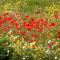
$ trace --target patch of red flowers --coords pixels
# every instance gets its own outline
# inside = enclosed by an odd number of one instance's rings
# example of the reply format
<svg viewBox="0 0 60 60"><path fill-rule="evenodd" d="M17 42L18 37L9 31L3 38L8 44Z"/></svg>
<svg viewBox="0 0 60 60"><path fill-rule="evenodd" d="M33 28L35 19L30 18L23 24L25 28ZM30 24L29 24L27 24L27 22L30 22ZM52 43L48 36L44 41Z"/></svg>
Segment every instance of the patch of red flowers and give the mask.
<svg viewBox="0 0 60 60"><path fill-rule="evenodd" d="M32 29L32 27L29 23L25 23L24 27L25 25L25 27L28 31Z"/></svg>
<svg viewBox="0 0 60 60"><path fill-rule="evenodd" d="M34 38L34 39L30 39L30 41L29 42L32 43L32 42L35 42L35 40L36 38L39 38L40 35L38 34L41 33L43 37L46 36L46 34L42 34L42 32L44 32L44 27L46 29L50 27L51 28L51 27L55 27L56 26L56 23L55 22L51 22L48 24L48 22L44 18L38 18L37 20L35 18L30 18L30 16L27 15L23 17L24 18L24 20L21 20L21 18L18 17L17 19L15 14L15 16L14 15L11 16L8 14L7 13L3 14L3 16L0 17L0 27L3 27L1 28L3 31L6 31L10 29L10 30L13 30L14 31L15 30L15 32L17 32L18 35L22 35L25 38L26 41L28 41L29 39L28 39L30 37L30 38ZM57 38L60 38L60 33L59 32L57 33ZM54 17L55 19L58 19L58 15L54 15ZM52 45L55 44L55 42L51 42ZM47 17L47 20L50 19ZM8 23L8 25L6 23ZM28 33L27 33L28 30ZM7 22L5 23L5 22ZM30 36L28 37L28 36ZM14 17L13 16L14 16ZM29 19L29 20L28 20ZM28 20L28 21L27 20ZM5 25L6 25L6 26ZM4 26L5 26L5 27ZM36 33L35 32L36 32ZM49 46L50 47L50 46Z"/></svg>

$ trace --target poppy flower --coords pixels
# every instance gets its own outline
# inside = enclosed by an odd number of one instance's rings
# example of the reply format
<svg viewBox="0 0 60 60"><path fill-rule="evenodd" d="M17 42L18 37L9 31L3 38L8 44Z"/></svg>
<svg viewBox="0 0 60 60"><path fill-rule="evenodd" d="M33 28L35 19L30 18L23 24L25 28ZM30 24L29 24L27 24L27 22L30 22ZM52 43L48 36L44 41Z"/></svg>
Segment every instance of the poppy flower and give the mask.
<svg viewBox="0 0 60 60"><path fill-rule="evenodd" d="M52 45L57 43L54 41L51 42Z"/></svg>
<svg viewBox="0 0 60 60"><path fill-rule="evenodd" d="M24 27L26 24L26 22L23 22Z"/></svg>
<svg viewBox="0 0 60 60"><path fill-rule="evenodd" d="M35 21L35 17L31 17L30 20L31 21Z"/></svg>
<svg viewBox="0 0 60 60"><path fill-rule="evenodd" d="M32 26L28 23L27 24L26 22L25 27L28 31L31 30Z"/></svg>
<svg viewBox="0 0 60 60"><path fill-rule="evenodd" d="M41 24L44 24L45 27L48 28L48 24L44 19L40 18L39 20L38 18L38 22L41 26Z"/></svg>
<svg viewBox="0 0 60 60"><path fill-rule="evenodd" d="M0 26L1 28L3 24L3 20L0 20Z"/></svg>
<svg viewBox="0 0 60 60"><path fill-rule="evenodd" d="M12 25L17 21L13 20L12 20L8 23L11 25Z"/></svg>
<svg viewBox="0 0 60 60"><path fill-rule="evenodd" d="M2 20L0 20L0 24L3 24L4 21Z"/></svg>
<svg viewBox="0 0 60 60"><path fill-rule="evenodd" d="M58 19L58 15L56 13L54 16L55 19Z"/></svg>
<svg viewBox="0 0 60 60"><path fill-rule="evenodd" d="M13 18L10 17L7 17L6 16L5 21L9 21Z"/></svg>
<svg viewBox="0 0 60 60"><path fill-rule="evenodd" d="M16 21L15 26L19 26L19 23L17 22Z"/></svg>
<svg viewBox="0 0 60 60"><path fill-rule="evenodd" d="M37 30L40 32L43 32L43 29L41 28Z"/></svg>
<svg viewBox="0 0 60 60"><path fill-rule="evenodd" d="M15 24L15 29L18 30L19 30L19 23L17 21Z"/></svg>
<svg viewBox="0 0 60 60"><path fill-rule="evenodd" d="M41 26L42 25L38 22L37 21L34 27L37 31Z"/></svg>
<svg viewBox="0 0 60 60"><path fill-rule="evenodd" d="M48 44L52 45L56 43L57 42L53 41Z"/></svg>
<svg viewBox="0 0 60 60"><path fill-rule="evenodd" d="M35 25L35 21L31 21L32 29Z"/></svg>
<svg viewBox="0 0 60 60"><path fill-rule="evenodd" d="M48 27L48 23L47 22L43 22L44 25L47 29Z"/></svg>
<svg viewBox="0 0 60 60"><path fill-rule="evenodd" d="M55 22L51 22L49 26L53 27L57 25L56 24Z"/></svg>
<svg viewBox="0 0 60 60"><path fill-rule="evenodd" d="M29 32L31 30L31 26L27 26L26 28Z"/></svg>
<svg viewBox="0 0 60 60"><path fill-rule="evenodd" d="M43 23L44 21L44 19L40 18L39 17L38 22L39 22Z"/></svg>
<svg viewBox="0 0 60 60"><path fill-rule="evenodd" d="M27 20L29 17L27 14L24 18L24 20Z"/></svg>

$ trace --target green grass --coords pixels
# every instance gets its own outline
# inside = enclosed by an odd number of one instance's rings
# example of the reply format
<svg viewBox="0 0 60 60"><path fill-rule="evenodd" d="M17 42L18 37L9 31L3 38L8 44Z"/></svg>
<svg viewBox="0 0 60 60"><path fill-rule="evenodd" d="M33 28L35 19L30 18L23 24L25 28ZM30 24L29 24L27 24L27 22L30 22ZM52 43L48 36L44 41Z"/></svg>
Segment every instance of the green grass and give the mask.
<svg viewBox="0 0 60 60"><path fill-rule="evenodd" d="M53 5L54 2L55 5L59 5L59 2L60 0L0 0L0 12L2 12L6 10L9 11L18 11L24 14L27 13L28 14L32 14L30 13L34 14L36 11L37 9L39 13L42 9L43 12L45 9L45 7L50 7L48 6Z"/></svg>

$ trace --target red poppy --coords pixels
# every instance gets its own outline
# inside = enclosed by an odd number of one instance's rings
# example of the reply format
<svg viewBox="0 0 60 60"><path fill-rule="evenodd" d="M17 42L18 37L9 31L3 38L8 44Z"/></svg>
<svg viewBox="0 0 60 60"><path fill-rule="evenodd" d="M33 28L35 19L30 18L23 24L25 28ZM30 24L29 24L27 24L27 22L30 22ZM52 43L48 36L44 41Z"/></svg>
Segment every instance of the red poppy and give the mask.
<svg viewBox="0 0 60 60"><path fill-rule="evenodd" d="M58 15L57 14L53 16L55 17L53 18L58 19Z"/></svg>
<svg viewBox="0 0 60 60"><path fill-rule="evenodd" d="M24 20L27 20L29 17L27 14L24 18Z"/></svg>
<svg viewBox="0 0 60 60"><path fill-rule="evenodd" d="M12 20L8 23L11 25L13 25L16 21L17 20Z"/></svg>
<svg viewBox="0 0 60 60"><path fill-rule="evenodd" d="M3 20L0 20L0 26L1 28L3 24Z"/></svg>
<svg viewBox="0 0 60 60"><path fill-rule="evenodd" d="M37 31L41 26L41 25L37 20L36 23L34 27Z"/></svg>
<svg viewBox="0 0 60 60"><path fill-rule="evenodd" d="M6 16L5 21L9 21L13 18L10 17L7 17Z"/></svg>
<svg viewBox="0 0 60 60"><path fill-rule="evenodd" d="M57 43L54 41L50 42L52 43L52 45Z"/></svg>
<svg viewBox="0 0 60 60"><path fill-rule="evenodd" d="M28 23L27 24L26 22L25 27L28 31L31 30L32 26Z"/></svg>
<svg viewBox="0 0 60 60"><path fill-rule="evenodd" d="M43 23L44 21L44 19L40 18L39 17L38 22L39 22Z"/></svg>
<svg viewBox="0 0 60 60"><path fill-rule="evenodd" d="M19 30L19 23L17 22L16 21L15 26L16 30Z"/></svg>
<svg viewBox="0 0 60 60"><path fill-rule="evenodd" d="M3 20L0 20L0 24L3 24Z"/></svg>
<svg viewBox="0 0 60 60"><path fill-rule="evenodd" d="M53 27L57 25L56 24L55 22L51 22L49 26Z"/></svg>
<svg viewBox="0 0 60 60"><path fill-rule="evenodd" d="M48 44L52 45L56 43L57 42L53 41Z"/></svg>
<svg viewBox="0 0 60 60"><path fill-rule="evenodd" d="M23 25L25 26L26 24L27 23L23 21Z"/></svg>
<svg viewBox="0 0 60 60"><path fill-rule="evenodd" d="M30 31L32 27L31 26L27 26L26 28L29 32Z"/></svg>
<svg viewBox="0 0 60 60"><path fill-rule="evenodd" d="M35 21L31 21L32 29L35 25Z"/></svg>
<svg viewBox="0 0 60 60"><path fill-rule="evenodd" d="M44 19L40 18L39 20L38 18L38 24L41 24L39 25L44 24L45 27L48 28L48 24Z"/></svg>
<svg viewBox="0 0 60 60"><path fill-rule="evenodd" d="M15 26L19 26L19 23L17 22L16 21Z"/></svg>
<svg viewBox="0 0 60 60"><path fill-rule="evenodd" d="M30 21L35 21L35 17L31 17Z"/></svg>
<svg viewBox="0 0 60 60"><path fill-rule="evenodd" d="M37 30L40 32L43 32L43 29L41 28Z"/></svg>
<svg viewBox="0 0 60 60"><path fill-rule="evenodd" d="M44 25L47 29L48 27L48 23L47 22L43 22Z"/></svg>

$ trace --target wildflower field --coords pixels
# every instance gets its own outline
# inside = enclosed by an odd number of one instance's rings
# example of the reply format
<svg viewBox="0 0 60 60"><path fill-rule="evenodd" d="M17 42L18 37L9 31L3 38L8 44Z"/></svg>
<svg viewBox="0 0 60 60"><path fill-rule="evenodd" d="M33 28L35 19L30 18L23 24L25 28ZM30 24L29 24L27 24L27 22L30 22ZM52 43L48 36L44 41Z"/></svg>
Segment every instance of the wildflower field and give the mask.
<svg viewBox="0 0 60 60"><path fill-rule="evenodd" d="M60 0L0 0L0 60L60 60Z"/></svg>

